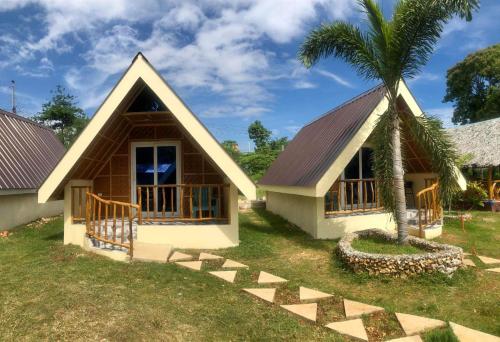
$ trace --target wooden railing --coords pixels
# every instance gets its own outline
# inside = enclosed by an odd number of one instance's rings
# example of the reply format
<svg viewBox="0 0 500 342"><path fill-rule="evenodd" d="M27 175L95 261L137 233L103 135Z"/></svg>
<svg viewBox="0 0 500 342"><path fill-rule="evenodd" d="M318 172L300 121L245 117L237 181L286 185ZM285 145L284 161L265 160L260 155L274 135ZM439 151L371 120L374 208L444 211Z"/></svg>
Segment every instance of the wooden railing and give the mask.
<svg viewBox="0 0 500 342"><path fill-rule="evenodd" d="M488 190L489 195L490 199L496 200L500 200L500 180L493 180Z"/></svg>
<svg viewBox="0 0 500 342"><path fill-rule="evenodd" d="M85 221L85 217L86 197L87 192L91 192L91 186L71 186L71 207L72 223L82 223Z"/></svg>
<svg viewBox="0 0 500 342"><path fill-rule="evenodd" d="M441 204L439 198L439 187L438 183L434 183L434 184L418 192L416 196L417 198L417 211L420 237L424 237L424 233L423 230L425 226L431 225L441 220L442 216L442 211Z"/></svg>
<svg viewBox="0 0 500 342"><path fill-rule="evenodd" d="M225 184L176 184L171 185L137 185L137 206L142 209L139 214L139 224L146 222L160 222L191 221L195 222L208 221L227 220L229 216L228 203L227 199L229 195L229 185Z"/></svg>
<svg viewBox="0 0 500 342"><path fill-rule="evenodd" d="M333 215L343 213L373 211L384 209L378 196L377 185L375 179L349 179L347 180L338 180L330 189L325 197L325 215Z"/></svg>
<svg viewBox="0 0 500 342"><path fill-rule="evenodd" d="M90 192L86 192L86 231L88 236L99 241L128 249L130 257L133 258L133 222L137 214L140 213L139 206L134 204L110 200L106 200Z"/></svg>

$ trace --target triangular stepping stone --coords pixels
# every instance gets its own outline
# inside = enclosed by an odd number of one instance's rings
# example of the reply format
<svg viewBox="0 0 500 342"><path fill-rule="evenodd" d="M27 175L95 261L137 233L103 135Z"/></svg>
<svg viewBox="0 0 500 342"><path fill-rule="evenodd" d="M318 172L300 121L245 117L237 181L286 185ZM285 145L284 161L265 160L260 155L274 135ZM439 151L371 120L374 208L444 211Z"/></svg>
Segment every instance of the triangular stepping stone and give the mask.
<svg viewBox="0 0 500 342"><path fill-rule="evenodd" d="M413 335L415 336L410 336L399 338L394 339L386 341L387 342L421 342L423 341L419 335Z"/></svg>
<svg viewBox="0 0 500 342"><path fill-rule="evenodd" d="M244 264L237 262L233 260L227 259L222 266L224 268L248 268L248 266Z"/></svg>
<svg viewBox="0 0 500 342"><path fill-rule="evenodd" d="M472 260L468 259L464 259L463 261L464 265L472 267L476 267L476 266Z"/></svg>
<svg viewBox="0 0 500 342"><path fill-rule="evenodd" d="M406 335L412 335L417 334L424 331L429 330L436 328L445 326L447 324L440 320L432 319L424 317L413 315L400 313L396 313L396 316L400 324Z"/></svg>
<svg viewBox="0 0 500 342"><path fill-rule="evenodd" d="M175 251L170 257L168 260L170 262L183 261L192 260L193 258L193 256L188 254L186 254L179 252Z"/></svg>
<svg viewBox="0 0 500 342"><path fill-rule="evenodd" d="M217 277L227 281L233 284L237 273L237 271L211 271L209 273Z"/></svg>
<svg viewBox="0 0 500 342"><path fill-rule="evenodd" d="M275 288L247 288L243 290L262 299L269 302L273 303L276 290Z"/></svg>
<svg viewBox="0 0 500 342"><path fill-rule="evenodd" d="M295 314L312 321L316 321L317 311L317 303L312 303L308 304L301 304L285 305L281 305L281 307Z"/></svg>
<svg viewBox="0 0 500 342"><path fill-rule="evenodd" d="M381 311L385 310L381 307L370 305L359 302L344 299L344 306L345 314L347 318L355 318L360 317L364 314L369 314L380 311Z"/></svg>
<svg viewBox="0 0 500 342"><path fill-rule="evenodd" d="M197 271L201 270L202 262L203 261L184 261L182 262L176 262L176 264L190 269L197 270Z"/></svg>
<svg viewBox="0 0 500 342"><path fill-rule="evenodd" d="M500 273L500 267L498 268L486 269L486 271L498 273Z"/></svg>
<svg viewBox="0 0 500 342"><path fill-rule="evenodd" d="M223 259L223 257L207 253L203 253L202 251L199 256L199 260L210 260Z"/></svg>
<svg viewBox="0 0 500 342"><path fill-rule="evenodd" d="M261 271L258 278L258 284L273 283L279 283L286 282L289 281L285 279L271 274L263 271Z"/></svg>
<svg viewBox="0 0 500 342"><path fill-rule="evenodd" d="M492 335L475 330L462 326L452 322L449 322L450 326L460 342L500 342L500 338Z"/></svg>
<svg viewBox="0 0 500 342"><path fill-rule="evenodd" d="M300 286L299 290L299 294L300 300L316 300L324 298L332 297L332 295L330 294Z"/></svg>
<svg viewBox="0 0 500 342"><path fill-rule="evenodd" d="M362 321L361 319L355 319L346 321L339 322L335 322L327 324L326 327L343 334L353 337L357 338L364 341L368 341L368 337Z"/></svg>
<svg viewBox="0 0 500 342"><path fill-rule="evenodd" d="M500 263L500 260L488 257L482 256L476 256L485 264L495 264Z"/></svg>

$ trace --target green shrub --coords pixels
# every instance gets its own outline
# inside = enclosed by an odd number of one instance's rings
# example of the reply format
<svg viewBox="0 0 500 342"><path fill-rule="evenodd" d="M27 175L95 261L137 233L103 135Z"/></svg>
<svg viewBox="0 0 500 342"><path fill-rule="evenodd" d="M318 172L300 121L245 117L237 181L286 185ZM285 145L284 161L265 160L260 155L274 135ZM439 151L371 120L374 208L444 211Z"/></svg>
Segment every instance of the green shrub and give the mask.
<svg viewBox="0 0 500 342"><path fill-rule="evenodd" d="M455 209L467 210L480 208L484 206L483 200L488 198L487 192L480 183L476 182L469 182L465 191L460 191L456 193L453 199L452 204Z"/></svg>

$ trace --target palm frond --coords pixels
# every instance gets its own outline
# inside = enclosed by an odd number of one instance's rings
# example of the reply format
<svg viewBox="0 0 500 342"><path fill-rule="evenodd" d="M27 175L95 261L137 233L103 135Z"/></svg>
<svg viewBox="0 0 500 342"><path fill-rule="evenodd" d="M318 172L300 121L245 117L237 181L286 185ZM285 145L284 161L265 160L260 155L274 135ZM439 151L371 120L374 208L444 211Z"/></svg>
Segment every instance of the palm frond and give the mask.
<svg viewBox="0 0 500 342"><path fill-rule="evenodd" d="M357 69L358 73L368 79L375 79L379 77L379 68L373 45L367 35L362 33L360 29L348 23L338 21L327 25L326 24L312 31L301 46L298 55L299 60L307 67L311 67L321 58L334 56L342 59Z"/></svg>
<svg viewBox="0 0 500 342"><path fill-rule="evenodd" d="M381 9L378 4L371 0L358 0L361 6L366 14L369 26L368 35L372 42L375 48L374 51L379 61L379 63L382 74L386 75L386 70L391 70L392 66L391 59L389 58L390 54L390 43L392 39L392 25L384 17ZM391 83L391 80L384 80L385 83Z"/></svg>
<svg viewBox="0 0 500 342"><path fill-rule="evenodd" d="M425 115L421 116L405 115L403 117L405 124L408 129L407 132L411 137L427 155L430 160L433 170L439 177L441 199L448 202L453 194L458 190L458 186L456 170L456 162L458 155L453 144L445 132L439 119Z"/></svg>
<svg viewBox="0 0 500 342"><path fill-rule="evenodd" d="M444 24L455 15L471 18L473 10L477 9L479 4L477 0L402 0L397 3L395 7L392 24L393 28L391 44L391 60L398 61L395 70L402 78L410 78L416 75L419 71L421 67L427 63L442 32Z"/></svg>
<svg viewBox="0 0 500 342"><path fill-rule="evenodd" d="M386 209L394 213L395 209L395 201L393 189L393 182L394 178L393 167L393 145L392 141L393 121L392 119L394 114L388 110L379 117L372 135L374 151L372 160L374 167L375 176L378 181L378 191L383 204Z"/></svg>

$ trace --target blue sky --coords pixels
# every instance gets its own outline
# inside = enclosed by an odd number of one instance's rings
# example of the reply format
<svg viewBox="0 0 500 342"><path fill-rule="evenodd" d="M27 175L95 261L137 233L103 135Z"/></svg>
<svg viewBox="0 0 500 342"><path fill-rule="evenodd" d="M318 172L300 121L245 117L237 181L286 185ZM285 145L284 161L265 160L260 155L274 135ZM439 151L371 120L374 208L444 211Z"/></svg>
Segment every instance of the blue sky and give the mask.
<svg viewBox="0 0 500 342"><path fill-rule="evenodd" d="M297 49L309 30L323 22L342 20L363 24L363 20L354 0L265 0L159 1L97 0L77 1L55 0L1 0L0 5L0 108L10 109L9 83L16 79L18 94L18 110L27 117L38 112L42 103L50 97L50 90L60 83L78 97L80 104L90 117L138 51L142 51L191 108L220 140L236 139L244 151L249 148L246 127L258 118L278 136L292 136L301 125L374 85L359 78L349 66L338 60L324 60L310 70L304 69L296 60ZM451 124L452 104L443 102L446 70L475 50L500 42L500 2L496 0L483 0L481 8L470 23L455 19L447 25L431 60L418 77L407 82L424 110L442 118L446 126ZM390 14L393 0L379 0L385 13Z"/></svg>

